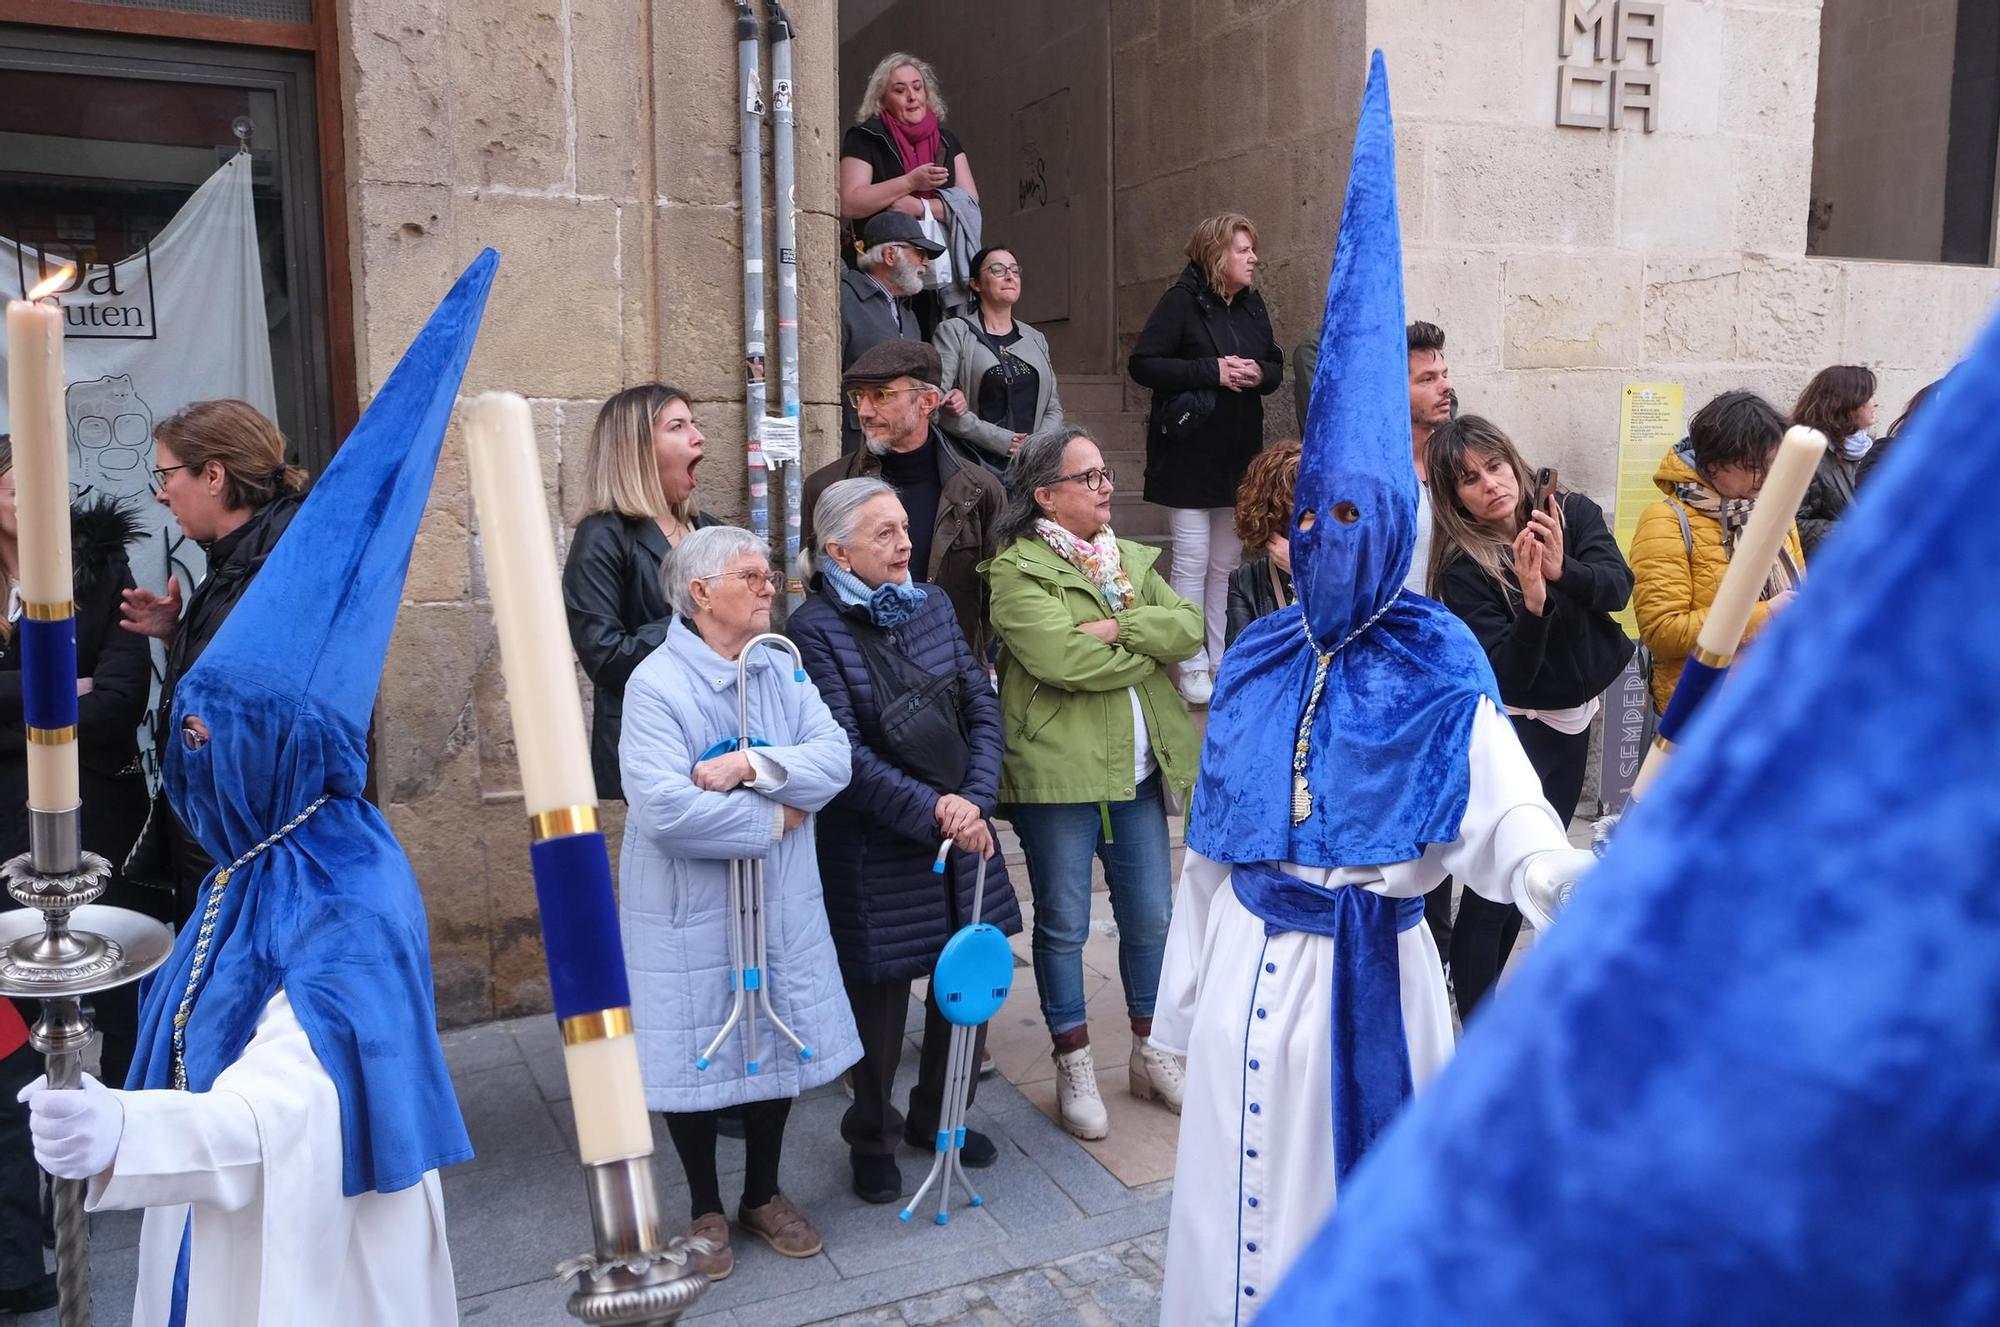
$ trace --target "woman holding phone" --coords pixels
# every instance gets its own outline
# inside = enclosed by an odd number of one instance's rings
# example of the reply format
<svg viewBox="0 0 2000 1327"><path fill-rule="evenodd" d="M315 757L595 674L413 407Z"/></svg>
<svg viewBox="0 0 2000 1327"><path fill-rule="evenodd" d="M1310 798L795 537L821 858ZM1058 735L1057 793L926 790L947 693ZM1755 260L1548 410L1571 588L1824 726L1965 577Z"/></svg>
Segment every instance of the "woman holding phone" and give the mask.
<svg viewBox="0 0 2000 1327"><path fill-rule="evenodd" d="M1556 813L1567 823L1581 798L1591 727L1602 693L1624 668L1635 647L1610 615L1625 607L1632 590L1632 574L1606 525L1601 509L1584 495L1559 489L1553 469L1532 472L1508 436L1484 417L1467 415L1436 427L1425 448L1426 476L1434 507L1434 532L1425 582L1428 592L1468 624L1487 653L1504 707ZM1498 977L1518 935L1521 916L1512 905L1493 903L1466 889L1450 938L1449 959L1461 1020L1467 1019Z"/></svg>

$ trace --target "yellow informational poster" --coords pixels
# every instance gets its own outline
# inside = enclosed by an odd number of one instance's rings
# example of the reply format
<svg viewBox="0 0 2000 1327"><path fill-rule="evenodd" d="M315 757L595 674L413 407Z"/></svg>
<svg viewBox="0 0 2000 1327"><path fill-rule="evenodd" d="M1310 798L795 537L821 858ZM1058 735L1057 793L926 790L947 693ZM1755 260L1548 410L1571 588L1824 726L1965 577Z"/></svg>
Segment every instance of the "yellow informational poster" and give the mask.
<svg viewBox="0 0 2000 1327"><path fill-rule="evenodd" d="M1629 557L1631 542L1641 512L1662 496L1652 480L1662 458L1685 434L1684 389L1680 383L1632 383L1625 386L1622 394L1614 530L1619 549ZM1639 632L1629 604L1615 618L1630 637L1636 639Z"/></svg>

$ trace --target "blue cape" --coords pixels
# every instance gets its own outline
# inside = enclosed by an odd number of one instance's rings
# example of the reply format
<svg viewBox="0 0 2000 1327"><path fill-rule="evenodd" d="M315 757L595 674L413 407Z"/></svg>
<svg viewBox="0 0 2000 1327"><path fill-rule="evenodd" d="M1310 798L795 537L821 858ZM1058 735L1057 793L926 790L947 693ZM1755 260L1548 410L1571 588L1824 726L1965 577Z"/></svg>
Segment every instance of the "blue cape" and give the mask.
<svg viewBox="0 0 2000 1327"><path fill-rule="evenodd" d="M1603 862L1549 936L1480 1018L1453 1063L1380 1140L1259 1325L1537 1324L1541 1327L1779 1327L1836 1323L1982 1327L2000 1320L2000 703L2000 598L1985 589L2000 558L2000 529L1981 457L2000 451L2000 323L1925 405L1818 553L1802 591L1695 717L1664 776L1619 826Z"/></svg>
<svg viewBox="0 0 2000 1327"><path fill-rule="evenodd" d="M242 1053L266 1004L281 986L340 1100L344 1194L401 1189L472 1154L436 1034L425 910L412 869L380 811L365 799L368 725L418 523L427 501L442 440L498 260L489 249L460 278L377 395L210 646L177 687L164 779L174 809L214 859L228 865L326 794L331 798L299 828L237 871L227 884L185 1041L188 1087L202 1092ZM202 914L200 906L147 988L129 1087L170 1087L173 1022L191 970ZM196 750L179 735L186 717L200 716L213 736Z"/></svg>
<svg viewBox="0 0 2000 1327"><path fill-rule="evenodd" d="M1277 861L1324 867L1377 865L1418 858L1427 844L1456 840L1469 794L1468 743L1479 697L1500 701L1489 663L1470 630L1443 606L1402 589L1414 552L1418 491L1412 452L1393 133L1386 73L1379 50L1371 62L1326 301L1320 355L1306 424L1290 542L1298 604L1252 623L1226 655L1218 673L1187 833L1188 846L1217 862ZM1292 825L1293 752L1322 653L1334 652L1307 738L1311 813L1303 824Z"/></svg>

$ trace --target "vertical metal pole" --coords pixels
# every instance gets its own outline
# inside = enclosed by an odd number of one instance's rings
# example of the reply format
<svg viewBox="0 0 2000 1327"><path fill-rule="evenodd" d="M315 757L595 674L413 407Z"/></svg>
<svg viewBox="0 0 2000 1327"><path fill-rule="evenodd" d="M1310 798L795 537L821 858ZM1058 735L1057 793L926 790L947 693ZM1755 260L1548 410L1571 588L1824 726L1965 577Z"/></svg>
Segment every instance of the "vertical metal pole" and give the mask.
<svg viewBox="0 0 2000 1327"><path fill-rule="evenodd" d="M792 76L793 28L779 0L768 0L768 23L772 41L774 132L773 147L778 273L777 302L777 341L780 414L802 428L799 373L794 89ZM803 438L799 455L785 465L783 477L783 509L788 613L803 601L801 546Z"/></svg>
<svg viewBox="0 0 2000 1327"><path fill-rule="evenodd" d="M746 454L752 531L770 544L768 480L759 432L767 407L765 330L762 168L762 123L765 111L761 83L758 23L747 0L736 0L740 104L741 237L743 256L745 409Z"/></svg>
<svg viewBox="0 0 2000 1327"><path fill-rule="evenodd" d="M60 1327L90 1327L92 1316L88 1238L88 1216L84 1207L84 1185L81 1181L52 1179ZM82 1086L83 1052L94 1032L91 1023L83 1016L79 997L44 1000L41 1014L31 1030L31 1045L45 1056L49 1087L74 1091Z"/></svg>

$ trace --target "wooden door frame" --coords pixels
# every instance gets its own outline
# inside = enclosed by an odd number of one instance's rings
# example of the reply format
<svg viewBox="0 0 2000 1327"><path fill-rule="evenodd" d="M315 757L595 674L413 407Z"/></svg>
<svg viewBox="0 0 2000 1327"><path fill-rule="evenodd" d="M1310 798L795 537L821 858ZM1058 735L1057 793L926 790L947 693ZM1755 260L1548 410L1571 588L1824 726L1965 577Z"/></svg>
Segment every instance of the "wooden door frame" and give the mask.
<svg viewBox="0 0 2000 1327"><path fill-rule="evenodd" d="M94 3L84 0L0 0L0 22L53 29L130 36L145 36L303 52L312 57L317 147L327 349L335 448L353 428L359 413L345 142L338 0L312 0L310 24L224 18Z"/></svg>

